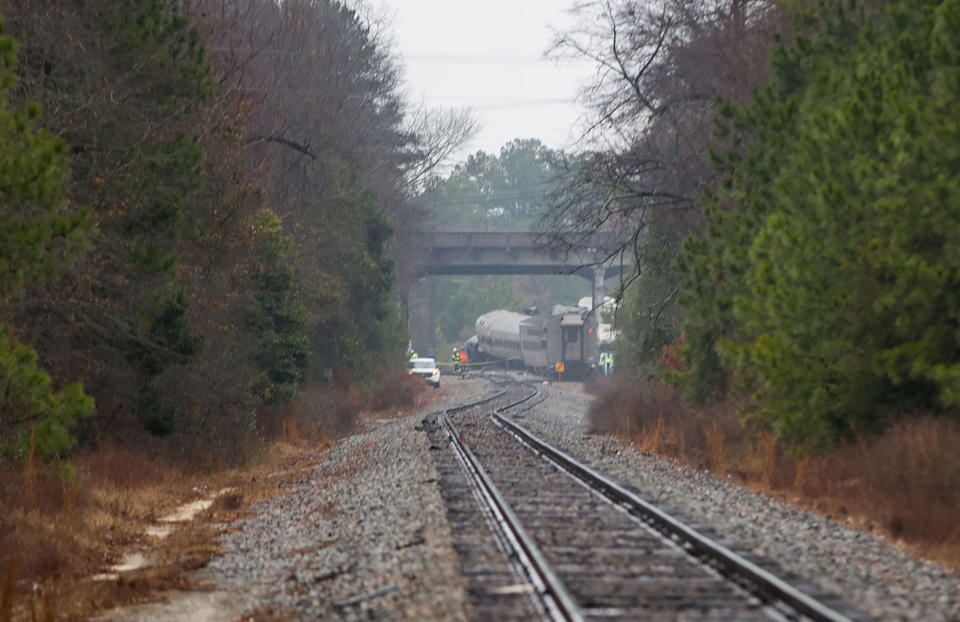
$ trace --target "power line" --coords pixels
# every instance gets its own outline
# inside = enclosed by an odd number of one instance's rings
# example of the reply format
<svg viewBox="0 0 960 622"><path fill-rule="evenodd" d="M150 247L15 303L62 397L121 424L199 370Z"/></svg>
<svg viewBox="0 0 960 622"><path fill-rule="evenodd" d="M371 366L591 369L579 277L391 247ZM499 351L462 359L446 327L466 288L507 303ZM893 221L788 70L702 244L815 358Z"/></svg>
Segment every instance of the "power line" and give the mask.
<svg viewBox="0 0 960 622"><path fill-rule="evenodd" d="M548 59L519 55L483 54L459 53L415 53L402 55L404 59L427 63L456 64L478 64L501 65L523 64L541 66L550 66L559 69L571 64L592 64L592 62L585 59L572 59L572 61L565 61L561 64Z"/></svg>
<svg viewBox="0 0 960 622"><path fill-rule="evenodd" d="M496 104L484 104L472 106L479 110L504 110L528 108L533 108L550 106L567 105L575 103L571 101L558 100L550 102L524 102Z"/></svg>
<svg viewBox="0 0 960 622"><path fill-rule="evenodd" d="M484 96L450 95L424 95L424 98L436 101L443 100L454 102L474 102L479 107L506 106L526 106L549 105L565 105L576 104L576 100L569 98L531 98L509 97Z"/></svg>

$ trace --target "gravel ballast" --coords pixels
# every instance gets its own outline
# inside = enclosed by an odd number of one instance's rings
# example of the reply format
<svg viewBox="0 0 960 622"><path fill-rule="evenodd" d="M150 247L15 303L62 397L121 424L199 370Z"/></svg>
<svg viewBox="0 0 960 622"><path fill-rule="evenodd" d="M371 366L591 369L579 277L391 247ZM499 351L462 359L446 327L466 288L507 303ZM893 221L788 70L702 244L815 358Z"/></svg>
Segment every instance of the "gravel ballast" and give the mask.
<svg viewBox="0 0 960 622"><path fill-rule="evenodd" d="M273 609L294 613L298 620L336 619L447 620L464 619L465 585L458 572L456 555L450 546L450 533L426 434L419 428L424 412L412 416L375 422L375 429L346 438L329 451L321 464L287 493L265 502L255 518L245 521L242 530L225 538L225 553L212 561L205 574L230 591L242 592L252 585L258 588L247 609ZM466 401L492 391L482 383L446 382L442 399L429 410Z"/></svg>
<svg viewBox="0 0 960 622"><path fill-rule="evenodd" d="M352 620L467 620L466 585L452 541L432 453L450 449L431 445L421 426L425 413L493 394L496 390L482 379L446 380L436 403L419 413L386 420L366 420L365 430L338 442L322 456L319 465L302 473L276 496L254 505L254 515L231 526L222 536L222 551L195 577L214 588L212 592L176 594L160 604L117 611L104 617L115 620L234 620L243 619ZM713 528L741 549L767 558L835 594L881 620L960 621L960 577L935 564L917 559L892 543L670 461L637 452L611 438L589 435L587 414L592 398L570 388L541 385L543 399L512 417L531 432L639 490L682 517Z"/></svg>

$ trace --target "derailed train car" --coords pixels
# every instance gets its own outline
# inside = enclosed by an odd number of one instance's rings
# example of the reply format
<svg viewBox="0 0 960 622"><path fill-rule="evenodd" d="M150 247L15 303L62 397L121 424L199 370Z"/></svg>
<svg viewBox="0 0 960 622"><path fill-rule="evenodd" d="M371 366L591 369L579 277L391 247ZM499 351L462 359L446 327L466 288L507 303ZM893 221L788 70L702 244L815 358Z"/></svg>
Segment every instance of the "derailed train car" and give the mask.
<svg viewBox="0 0 960 622"><path fill-rule="evenodd" d="M559 361L563 363L565 372L574 375L583 375L595 369L599 359L599 347L596 314L591 314L587 308L569 305L555 305L548 316L527 315L503 310L492 311L480 316L476 321L477 348L480 354L488 358L521 361L524 366L540 373L552 372Z"/></svg>

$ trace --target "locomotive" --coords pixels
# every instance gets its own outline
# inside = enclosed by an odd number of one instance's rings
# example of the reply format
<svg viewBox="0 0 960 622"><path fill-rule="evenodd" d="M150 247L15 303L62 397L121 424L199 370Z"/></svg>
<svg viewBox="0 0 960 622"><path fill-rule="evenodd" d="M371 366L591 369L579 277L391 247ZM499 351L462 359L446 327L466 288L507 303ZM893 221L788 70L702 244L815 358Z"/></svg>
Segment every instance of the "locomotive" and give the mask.
<svg viewBox="0 0 960 622"><path fill-rule="evenodd" d="M481 357L511 361L521 361L524 366L540 374L556 371L557 363L563 363L564 372L582 376L595 369L599 359L598 325L596 316L586 307L567 305L555 305L547 317L501 310L492 311L482 315L476 321L476 348Z"/></svg>

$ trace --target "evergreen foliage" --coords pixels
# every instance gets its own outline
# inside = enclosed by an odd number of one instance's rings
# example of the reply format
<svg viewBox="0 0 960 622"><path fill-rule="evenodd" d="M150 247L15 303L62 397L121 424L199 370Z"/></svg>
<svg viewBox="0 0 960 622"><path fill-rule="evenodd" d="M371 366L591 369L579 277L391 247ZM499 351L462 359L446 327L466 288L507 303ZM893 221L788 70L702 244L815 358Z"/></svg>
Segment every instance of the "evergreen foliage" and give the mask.
<svg viewBox="0 0 960 622"><path fill-rule="evenodd" d="M324 236L326 263L335 273L329 277L334 298L325 300L323 305L329 310L312 328L313 349L323 367L339 367L360 384L369 384L378 368L402 360L406 339L406 331L393 297L394 265L387 252L386 245L393 227L377 209L376 195L357 183L336 201L328 215L338 226L330 232L336 239Z"/></svg>
<svg viewBox="0 0 960 622"><path fill-rule="evenodd" d="M79 418L91 415L95 409L93 399L84 394L81 383L76 382L55 390L49 375L36 366L37 354L34 350L17 342L11 335L9 326L0 324L0 448L5 456L21 461L26 458L33 444L35 455L44 461L65 453L77 442L72 432Z"/></svg>
<svg viewBox="0 0 960 622"><path fill-rule="evenodd" d="M69 450L74 422L81 442L110 438L135 445L148 435L166 437L148 444L202 460L238 461L261 440L270 420L328 367L337 367L336 383L371 384L380 368L401 363L407 338L394 293L393 225L418 229L410 195L417 175L428 175L440 151L454 148L437 130L427 145L407 125L397 62L373 26L342 2L280 3L256 0L241 4L166 0L56 0L38 4L0 0L0 8L23 47L18 58L12 40L0 36L0 317L6 393L0 397L0 451L21 456L28 423L46 436L35 441L44 456ZM98 407L86 398L72 379L81 379Z"/></svg>
<svg viewBox="0 0 960 622"><path fill-rule="evenodd" d="M855 2L822 2L814 13L815 35L775 49L770 83L745 110L726 108L725 131L739 147L717 159L730 181L709 203L711 228L707 237L688 240L681 266L684 272L688 370L683 381L690 395L701 398L720 387L729 372L754 397L748 418L769 423L781 437L816 448L845 435L873 430L893 413L914 409L953 410L960 404L960 264L960 136L955 107L960 91L960 3L955 0L893 1L879 20L867 15Z"/></svg>
<svg viewBox="0 0 960 622"><path fill-rule="evenodd" d="M255 260L250 277L255 296L246 315L246 326L257 343L252 350L252 357L259 376L253 388L255 395L267 404L282 403L293 399L304 384L310 356L307 334L307 320L305 310L298 300L297 284L293 269L287 262L291 241L282 234L280 220L271 212L264 210L257 221L258 234Z"/></svg>
<svg viewBox="0 0 960 622"><path fill-rule="evenodd" d="M515 290L511 281L507 278L491 276L466 279L437 279L435 297L447 301L439 317L437 332L443 344L462 345L464 338L474 334L476 317L491 310L504 309L519 312L523 305Z"/></svg>
<svg viewBox="0 0 960 622"><path fill-rule="evenodd" d="M86 211L70 210L67 195L69 164L64 141L33 128L40 115L40 107L31 104L17 110L8 104L7 93L16 83L16 42L3 34L3 24L0 20L0 314L5 314L7 300L22 294L25 287L38 285L53 275L64 262L76 254L90 229ZM37 366L38 355L34 349L16 341L10 324L0 323L0 454L18 460L25 459L32 448L36 456L45 460L68 451L75 442L73 429L78 419L93 413L93 400L85 394L79 381L55 390L51 377Z"/></svg>
<svg viewBox="0 0 960 622"><path fill-rule="evenodd" d="M647 239L640 251L639 263L641 271L625 290L622 295L615 320L619 335L616 345L617 360L629 365L646 374L655 373L663 348L676 340L680 333L680 316L677 298L680 277L672 265L680 250L681 240L677 229L659 221L652 221L647 230Z"/></svg>
<svg viewBox="0 0 960 622"><path fill-rule="evenodd" d="M32 102L18 109L8 105L8 91L16 84L17 44L11 37L4 35L4 25L0 20L0 299L21 294L24 286L43 282L53 275L57 267L78 251L91 227L85 210L68 209L67 188L69 165L66 143L45 131L34 129L42 110Z"/></svg>
<svg viewBox="0 0 960 622"><path fill-rule="evenodd" d="M120 281L111 275L91 288L102 304L112 300L132 329L117 344L141 375L135 384L138 418L149 432L163 436L175 432L180 414L178 399L166 396L157 381L168 367L186 365L202 348L202 337L193 333L187 317L187 301L179 275L183 242L191 233L188 214L194 209L193 199L202 188L203 151L189 126L194 120L191 112L204 104L212 89L207 61L196 32L172 4L163 0L120 0L106 8L104 59L112 76L123 76L124 99L104 122L97 137L88 137L105 148L90 159L90 167L108 182L99 187L94 199L106 210L101 221L102 238L94 253L120 274ZM124 279L134 280L138 286L131 290L118 287ZM87 187L88 179L78 179L77 183Z"/></svg>
<svg viewBox="0 0 960 622"><path fill-rule="evenodd" d="M536 139L518 139L505 144L497 155L479 151L470 155L465 162L459 165L444 179L434 179L428 185L423 197L434 221L433 227L439 230L469 231L492 230L533 230L539 219L548 209L551 196L560 183L560 169L557 164L561 154L545 146Z"/></svg>

